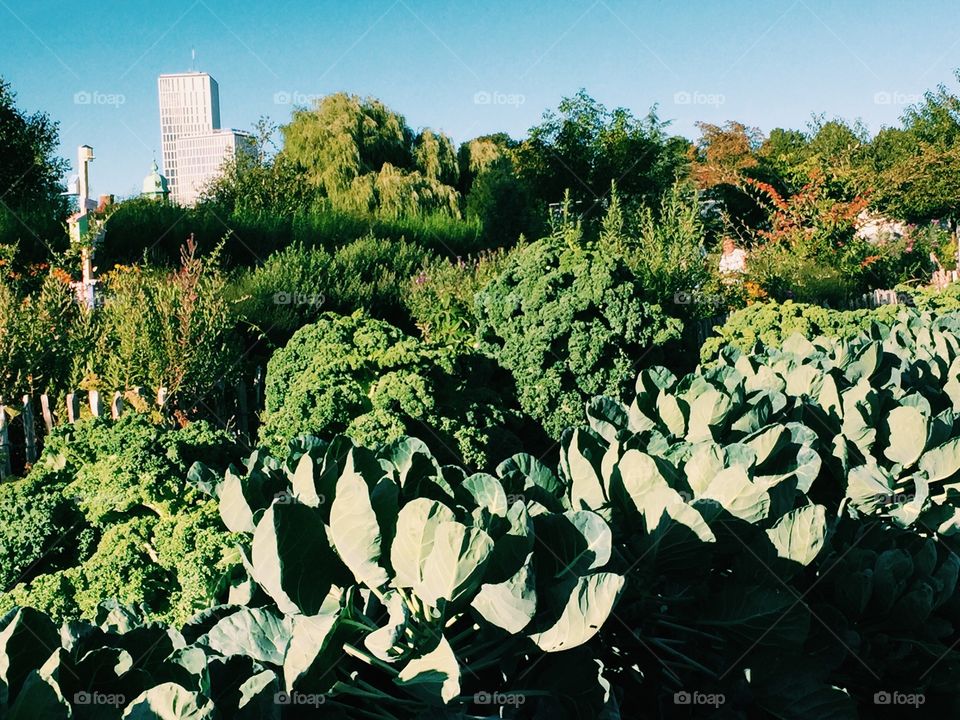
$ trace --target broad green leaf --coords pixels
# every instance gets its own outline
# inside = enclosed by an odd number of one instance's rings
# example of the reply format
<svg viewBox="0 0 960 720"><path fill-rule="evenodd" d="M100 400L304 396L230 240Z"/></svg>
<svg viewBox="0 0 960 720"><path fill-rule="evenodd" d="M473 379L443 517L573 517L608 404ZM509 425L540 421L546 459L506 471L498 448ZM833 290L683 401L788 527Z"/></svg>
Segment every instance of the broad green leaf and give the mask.
<svg viewBox="0 0 960 720"><path fill-rule="evenodd" d="M282 617L263 608L244 608L218 621L199 642L225 657L240 655L249 657L257 661L279 666L283 665L285 653L292 634L293 622L291 615Z"/></svg>
<svg viewBox="0 0 960 720"><path fill-rule="evenodd" d="M530 636L532 641L544 652L556 652L568 650L587 642L598 632L609 616L624 585L624 578L616 573L603 572L578 578L572 589L559 617L552 626Z"/></svg>
<svg viewBox="0 0 960 720"><path fill-rule="evenodd" d="M398 587L414 587L420 583L422 564L433 548L435 534L439 525L456 520L453 511L436 501L422 498L410 502L400 510L397 520L397 531L391 550L391 563L395 572L394 584Z"/></svg>
<svg viewBox="0 0 960 720"><path fill-rule="evenodd" d="M621 404L609 398L599 396L591 399L586 406L586 413L588 422L591 428L609 442L615 442L619 432L627 428L629 424L628 410Z"/></svg>
<svg viewBox="0 0 960 720"><path fill-rule="evenodd" d="M684 466L684 471L688 484L696 497L706 490L712 480L725 467L725 460L723 450L720 446L712 442L706 442L698 445Z"/></svg>
<svg viewBox="0 0 960 720"><path fill-rule="evenodd" d="M608 445L586 430L569 430L564 433L562 440L561 461L563 470L570 484L570 496L571 504L574 509L598 509L607 503L604 478L601 470L602 460Z"/></svg>
<svg viewBox="0 0 960 720"><path fill-rule="evenodd" d="M325 527L320 518L320 510L294 502L286 503L275 502L264 514L257 526L252 541L252 565L254 577L284 613L302 613L310 615L318 612L332 582L345 574L343 565L330 546Z"/></svg>
<svg viewBox="0 0 960 720"><path fill-rule="evenodd" d="M41 668L55 650L61 646L59 632L53 622L44 614L30 607L24 607L16 610L6 627L0 633L0 702L5 703L11 698L15 698L30 672Z"/></svg>
<svg viewBox="0 0 960 720"><path fill-rule="evenodd" d="M335 547L341 559L352 572L357 581L373 588L378 588L388 582L389 576L381 561L383 551L381 530L370 496L370 488L362 475L354 469L352 451L336 486L336 496L330 509L330 533Z"/></svg>
<svg viewBox="0 0 960 720"><path fill-rule="evenodd" d="M719 432L724 421L732 406L731 397L715 389L698 394L690 403L687 439L691 442L714 440L714 432Z"/></svg>
<svg viewBox="0 0 960 720"><path fill-rule="evenodd" d="M459 664L446 638L442 637L440 642L434 650L420 658L412 660L401 670L396 680L398 685L409 688L418 688L428 694L440 698L444 704L448 703L460 694L460 671Z"/></svg>
<svg viewBox="0 0 960 720"><path fill-rule="evenodd" d="M929 480L933 482L944 480L953 477L960 469L960 437L951 440L923 454L919 463L920 469L926 473Z"/></svg>
<svg viewBox="0 0 960 720"><path fill-rule="evenodd" d="M755 523L767 517L769 513L771 498L764 488L751 482L745 470L741 467L736 466L722 470L713 480L703 494L703 498L716 500L729 514L748 522Z"/></svg>
<svg viewBox="0 0 960 720"><path fill-rule="evenodd" d="M505 517L508 509L507 496L500 482L492 476L482 473L477 473L465 479L459 488L455 490L458 498L465 500L469 498L470 505L468 509L483 508L491 515Z"/></svg>
<svg viewBox="0 0 960 720"><path fill-rule="evenodd" d="M326 655L325 660L335 662L334 655L340 652L340 648L331 648L329 644L340 616L333 613L324 613L313 616L293 616L292 621L291 636L283 658L283 676L287 693L293 691L299 679L307 674L317 663L320 658ZM328 682L333 683L335 677L332 672ZM320 669L325 672L328 667Z"/></svg>
<svg viewBox="0 0 960 720"><path fill-rule="evenodd" d="M465 526L455 521L447 521L437 526L432 549L429 555L422 561L419 581L412 587L417 595L429 605L436 607L440 599L454 602L462 596L470 593L479 585L485 565L493 549L493 542L484 530Z"/></svg>
<svg viewBox="0 0 960 720"><path fill-rule="evenodd" d="M685 437L687 428L685 415L678 399L672 394L666 391L661 391L657 399L656 406L660 419L670 434L676 437Z"/></svg>
<svg viewBox="0 0 960 720"><path fill-rule="evenodd" d="M504 582L495 584L484 584L472 601L473 608L488 622L512 634L516 634L529 624L536 610L536 595L532 553L515 575Z"/></svg>
<svg viewBox="0 0 960 720"><path fill-rule="evenodd" d="M201 699L198 693L189 691L176 683L166 682L148 689L132 700L121 717L130 720L211 720L216 717L214 706L208 701Z"/></svg>
<svg viewBox="0 0 960 720"><path fill-rule="evenodd" d="M38 670L33 670L26 678L15 701L4 716L5 720L35 720L39 718L46 720L66 720L72 717L71 706L63 696L59 686L51 677L42 675Z"/></svg>
<svg viewBox="0 0 960 720"><path fill-rule="evenodd" d="M885 457L891 461L900 464L905 468L911 467L921 456L927 441L927 419L917 408L908 406L899 406L890 411L886 420L889 430L889 443L884 452Z"/></svg>
<svg viewBox="0 0 960 720"><path fill-rule="evenodd" d="M815 560L825 544L827 531L826 510L823 505L808 505L783 515L772 527L765 531L777 551L779 557L807 566Z"/></svg>

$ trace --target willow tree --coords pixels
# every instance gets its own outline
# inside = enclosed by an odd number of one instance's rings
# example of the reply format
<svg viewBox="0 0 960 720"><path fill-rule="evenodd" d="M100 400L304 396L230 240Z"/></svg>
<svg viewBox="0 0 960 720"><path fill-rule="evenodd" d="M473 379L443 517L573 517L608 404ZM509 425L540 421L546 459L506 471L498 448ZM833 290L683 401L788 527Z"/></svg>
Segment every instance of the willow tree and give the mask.
<svg viewBox="0 0 960 720"><path fill-rule="evenodd" d="M459 168L457 154L451 139L443 133L438 133L426 127L418 135L415 142L413 152L416 168L421 173L429 179L450 186L456 186L459 179Z"/></svg>
<svg viewBox="0 0 960 720"><path fill-rule="evenodd" d="M405 169L412 168L412 153L413 134L404 118L375 99L339 93L321 98L312 109L295 109L292 121L281 128L284 141L283 155L306 170L308 178L329 197L348 189L356 178L371 172L376 173L387 163Z"/></svg>

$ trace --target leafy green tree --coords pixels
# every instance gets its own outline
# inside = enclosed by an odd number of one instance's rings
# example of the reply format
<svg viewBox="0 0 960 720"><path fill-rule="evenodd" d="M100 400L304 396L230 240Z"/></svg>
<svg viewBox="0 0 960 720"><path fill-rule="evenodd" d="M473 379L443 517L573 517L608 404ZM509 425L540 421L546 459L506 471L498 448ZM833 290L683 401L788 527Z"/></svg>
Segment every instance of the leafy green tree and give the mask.
<svg viewBox="0 0 960 720"><path fill-rule="evenodd" d="M459 179L459 170L457 154L452 141L448 136L442 133L437 133L428 128L419 133L414 144L413 153L415 165L421 174L430 180L449 186L456 187Z"/></svg>
<svg viewBox="0 0 960 720"><path fill-rule="evenodd" d="M356 178L369 173L378 173L385 164L405 169L413 168L412 153L413 135L404 118L373 98L363 99L357 96L338 93L320 99L314 108L296 110L290 123L281 128L284 141L283 156L304 168L310 181L330 197L347 189Z"/></svg>
<svg viewBox="0 0 960 720"><path fill-rule="evenodd" d="M612 183L616 182L626 202L656 202L664 190L672 184L677 174L683 170L688 141L667 135L669 123L659 119L655 107L643 118L636 118L625 108L608 109L581 89L575 96L562 99L557 110L544 113L541 123L531 129L517 151L519 172L542 203L560 203L568 189L577 212L589 216L599 213Z"/></svg>
<svg viewBox="0 0 960 720"><path fill-rule="evenodd" d="M950 220L955 226L960 217L960 97L942 84L937 90L926 93L922 101L907 109L903 116L901 128L889 128L881 131L867 150L867 158L861 169L861 184L874 190L874 205L891 215L918 223L938 219Z"/></svg>
<svg viewBox="0 0 960 720"><path fill-rule="evenodd" d="M228 160L218 177L205 189L201 198L201 204L213 204L224 214L241 213L267 213L290 215L308 208L317 197L318 191L309 181L303 167L285 155L278 153L273 139L280 127L264 116L254 126L254 153L242 152Z"/></svg>
<svg viewBox="0 0 960 720"><path fill-rule="evenodd" d="M0 245L19 243L20 260L33 261L47 258L51 250L58 251L66 247L66 234L63 227L68 211L68 205L60 179L69 167L67 161L57 156L58 142L58 124L46 114L39 112L28 114L16 106L16 96L9 83L0 76L0 189Z"/></svg>

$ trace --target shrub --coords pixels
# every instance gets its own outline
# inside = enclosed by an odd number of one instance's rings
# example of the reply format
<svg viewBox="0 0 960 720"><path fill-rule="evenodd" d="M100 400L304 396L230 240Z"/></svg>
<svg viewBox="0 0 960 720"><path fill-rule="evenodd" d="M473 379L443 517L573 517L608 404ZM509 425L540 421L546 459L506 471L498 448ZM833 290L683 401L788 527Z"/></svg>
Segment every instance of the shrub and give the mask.
<svg viewBox="0 0 960 720"><path fill-rule="evenodd" d="M80 312L69 285L60 277L50 274L43 279L40 289L35 292L22 294L16 286L8 282L0 281L0 398L8 402L17 402L22 395L40 392L60 393L67 389L74 375L74 360L80 349L76 346L78 327L81 323Z"/></svg>
<svg viewBox="0 0 960 720"><path fill-rule="evenodd" d="M323 248L306 248L296 244L274 253L258 268L240 271L229 287L230 295L236 305L236 312L240 322L251 327L270 340L272 345L283 345L297 329L316 320L324 310L330 288L332 256Z"/></svg>
<svg viewBox="0 0 960 720"><path fill-rule="evenodd" d="M327 309L346 314L359 310L364 310L374 317L386 320L394 324L412 327L402 298L407 281L425 261L433 257L429 251L400 239L392 241L369 235L336 249L330 268L327 293L328 300Z"/></svg>
<svg viewBox="0 0 960 720"><path fill-rule="evenodd" d="M287 345L275 353L268 364L261 440L270 448L282 448L295 437L306 434L326 436L341 433L374 447L416 430L434 438L447 457L472 466L485 467L515 447L517 441L510 429L519 419L509 402L509 394L494 389L501 385L492 362L480 356L427 345L392 326L359 313L346 317L327 313L319 321L298 331Z"/></svg>
<svg viewBox="0 0 960 720"><path fill-rule="evenodd" d="M656 212L648 206L641 207L634 217L623 217L615 190L599 239L601 249L624 258L626 263L642 283L645 298L651 302L663 304L670 314L684 316L697 316L717 311L711 302L683 302L699 298L710 276L705 260L705 234L698 195L692 186L677 183L665 193Z"/></svg>
<svg viewBox="0 0 960 720"><path fill-rule="evenodd" d="M408 244L438 253L453 256L474 253L492 245L495 241L484 238L481 222L477 219L459 220L441 212L422 216L393 218L336 209L321 201L293 212L241 207L233 209L210 202L187 208L142 200L122 202L109 216L103 241L97 252L96 263L103 272L118 264L132 264L146 261L165 267L174 267L180 262L180 248L187 238L194 237L201 254L210 253L222 244L221 259L230 266L255 266L261 264L274 252L291 245L325 249L332 252L338 247L369 235L394 243L404 239Z"/></svg>
<svg viewBox="0 0 960 720"><path fill-rule="evenodd" d="M826 262L802 256L780 244L770 243L753 250L749 256L745 280L755 283L768 296L779 301L793 300L797 302L842 307L856 291L855 283L840 269Z"/></svg>
<svg viewBox="0 0 960 720"><path fill-rule="evenodd" d="M643 303L644 287L620 259L584 246L578 230L567 226L557 235L517 249L510 257L501 273L480 293L477 300L481 335L489 350L514 377L521 407L554 437L581 418L585 401L596 394L619 395L622 384L634 376L638 367L655 362L657 356L654 350L679 337L681 323L665 315L659 305Z"/></svg>
<svg viewBox="0 0 960 720"><path fill-rule="evenodd" d="M168 407L188 413L212 392L218 382L229 382L239 374L241 356L238 341L234 334L235 320L226 294L226 280L217 265L217 256L198 258L192 243L184 249L180 269L173 272L139 267L118 269L106 277L103 307L95 315L97 344L87 352L87 383L110 390L123 390L141 385L153 392L166 387Z"/></svg>
<svg viewBox="0 0 960 720"><path fill-rule="evenodd" d="M426 261L415 276L408 281L408 290L404 295L404 301L417 327L426 341L450 344L475 342L478 325L475 298L477 293L502 270L509 256L504 250L481 254L476 258L451 260L446 258L437 258Z"/></svg>
<svg viewBox="0 0 960 720"><path fill-rule="evenodd" d="M215 505L198 493L186 480L188 468L199 459L222 470L234 457L234 446L228 436L200 422L172 431L151 424L143 415L129 412L116 421L97 419L80 422L49 435L41 458L25 479L0 485L0 502L6 508L0 526L0 552L3 556L4 584L0 607L32 606L53 614L58 618L95 618L98 604L110 598L140 606L147 617L181 622L214 601L223 580L237 560L229 550L230 536L222 530Z"/></svg>
<svg viewBox="0 0 960 720"><path fill-rule="evenodd" d="M810 340L820 336L842 339L849 339L880 325L890 326L905 310L904 306L886 305L874 309L836 310L815 305L794 302L789 300L782 303L772 302L758 303L737 311L730 315L723 324L714 328L716 335L707 339L701 350L701 359L705 364L715 359L724 347L731 346L748 353L757 342L769 347L778 347L793 334L799 334Z"/></svg>

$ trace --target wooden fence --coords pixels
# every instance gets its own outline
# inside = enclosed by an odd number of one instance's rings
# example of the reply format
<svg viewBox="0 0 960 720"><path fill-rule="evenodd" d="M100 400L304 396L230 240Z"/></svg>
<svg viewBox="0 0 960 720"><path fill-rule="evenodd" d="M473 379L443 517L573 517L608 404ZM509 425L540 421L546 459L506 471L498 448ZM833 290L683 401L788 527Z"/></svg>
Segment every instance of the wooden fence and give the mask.
<svg viewBox="0 0 960 720"><path fill-rule="evenodd" d="M140 387L103 394L97 390L69 392L59 406L51 395L43 394L38 396L24 395L20 401L13 404L0 403L0 480L23 472L36 462L42 449L43 437L64 423L73 424L86 417L102 417L115 420L128 412L158 412L165 416L168 410L166 389L162 388L155 394L148 394ZM220 383L210 398L210 404L203 404L200 416L231 432L242 442L249 444L259 425L259 414L263 407L263 371L258 369L251 382L243 378L230 388Z"/></svg>

